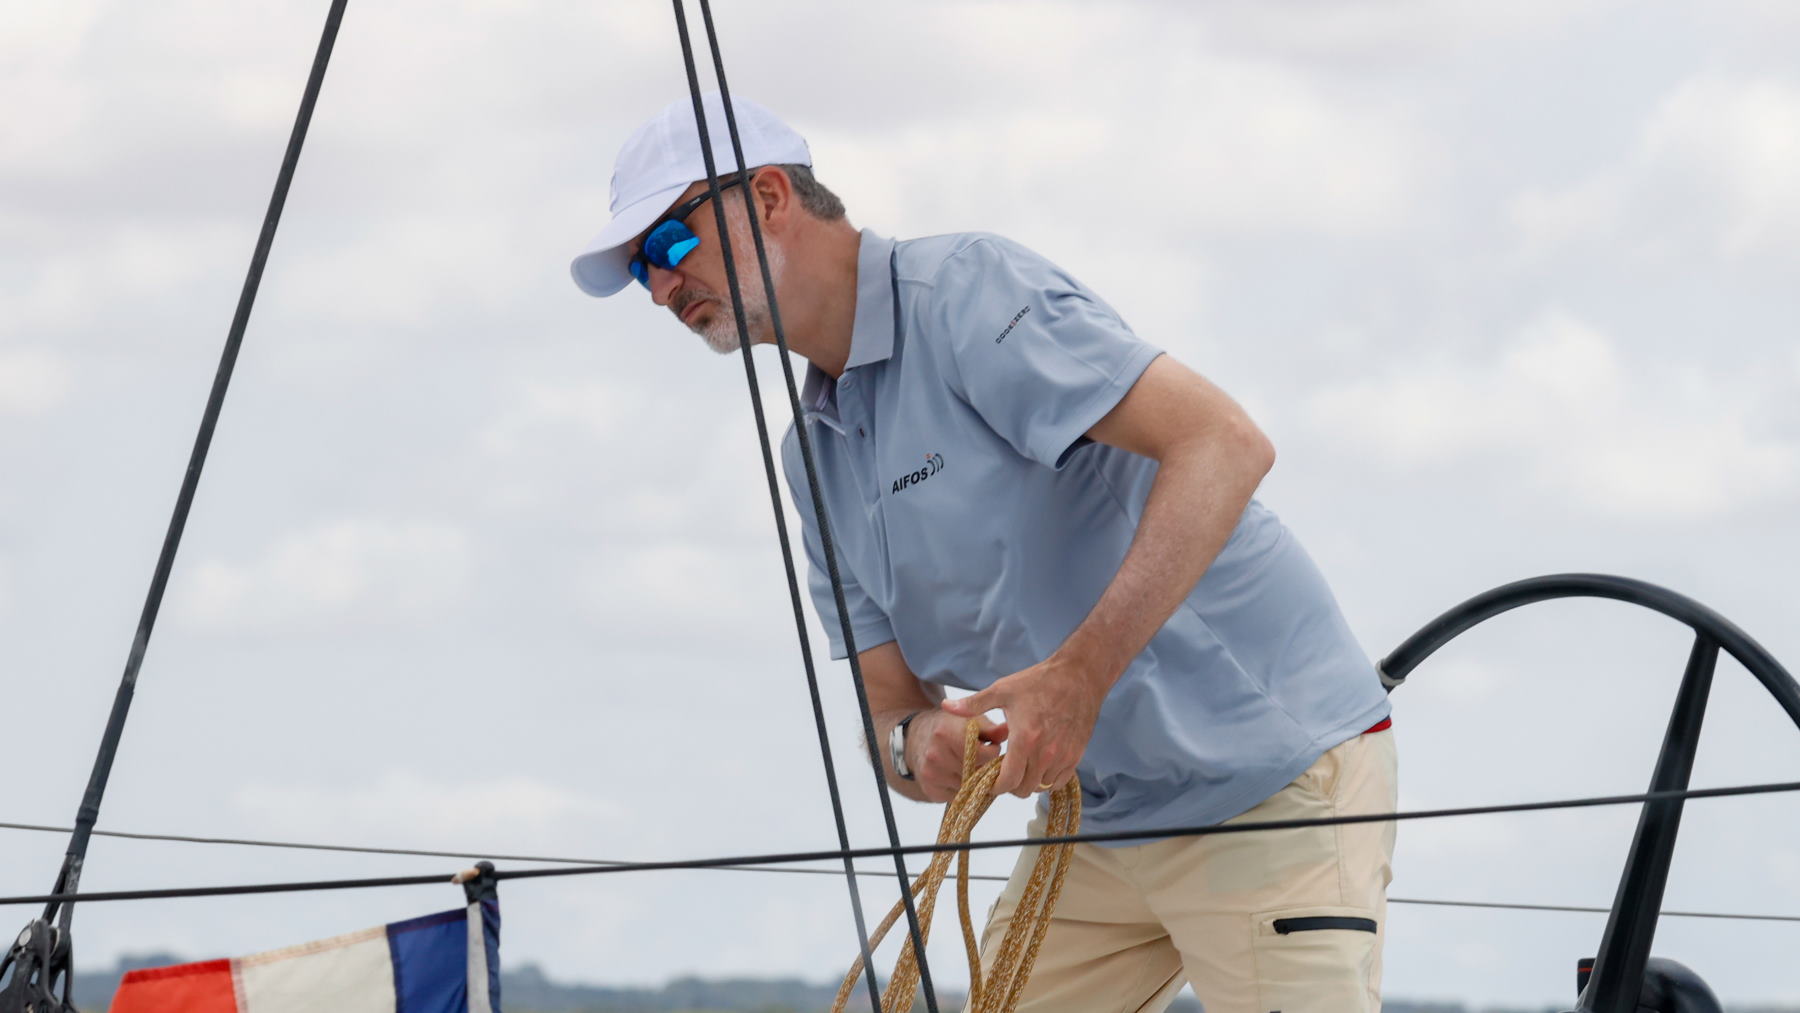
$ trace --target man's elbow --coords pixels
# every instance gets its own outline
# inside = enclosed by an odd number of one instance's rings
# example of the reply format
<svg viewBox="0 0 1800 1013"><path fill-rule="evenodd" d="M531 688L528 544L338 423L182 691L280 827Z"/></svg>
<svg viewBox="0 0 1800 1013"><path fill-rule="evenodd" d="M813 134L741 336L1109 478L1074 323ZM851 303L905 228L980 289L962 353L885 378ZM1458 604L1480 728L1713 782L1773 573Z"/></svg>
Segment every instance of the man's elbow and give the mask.
<svg viewBox="0 0 1800 1013"><path fill-rule="evenodd" d="M1244 430L1241 440L1243 447L1243 456L1248 471L1258 483L1273 469L1276 458L1276 450L1270 438L1253 422L1245 418L1242 425Z"/></svg>
<svg viewBox="0 0 1800 1013"><path fill-rule="evenodd" d="M1253 488L1272 470L1276 456L1274 445L1267 435L1248 416L1239 412L1217 429L1212 439L1214 455L1222 455L1230 472L1240 476Z"/></svg>
<svg viewBox="0 0 1800 1013"><path fill-rule="evenodd" d="M1242 417L1169 447L1161 455L1153 455L1166 467L1178 460L1190 462L1198 474L1208 475L1212 481L1223 481L1227 485L1243 489L1250 496L1273 467L1276 455L1273 443L1263 431L1247 418Z"/></svg>

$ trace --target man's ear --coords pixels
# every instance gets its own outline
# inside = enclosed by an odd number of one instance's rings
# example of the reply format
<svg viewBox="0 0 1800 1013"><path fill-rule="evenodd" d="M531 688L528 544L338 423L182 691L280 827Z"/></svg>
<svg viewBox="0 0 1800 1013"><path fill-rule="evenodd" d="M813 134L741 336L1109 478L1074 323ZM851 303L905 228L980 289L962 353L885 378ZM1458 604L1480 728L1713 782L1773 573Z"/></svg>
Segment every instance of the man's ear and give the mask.
<svg viewBox="0 0 1800 1013"><path fill-rule="evenodd" d="M779 232L786 228L792 215L799 210L792 184L785 171L774 166L766 166L755 173L750 182L749 188L762 225L767 230Z"/></svg>

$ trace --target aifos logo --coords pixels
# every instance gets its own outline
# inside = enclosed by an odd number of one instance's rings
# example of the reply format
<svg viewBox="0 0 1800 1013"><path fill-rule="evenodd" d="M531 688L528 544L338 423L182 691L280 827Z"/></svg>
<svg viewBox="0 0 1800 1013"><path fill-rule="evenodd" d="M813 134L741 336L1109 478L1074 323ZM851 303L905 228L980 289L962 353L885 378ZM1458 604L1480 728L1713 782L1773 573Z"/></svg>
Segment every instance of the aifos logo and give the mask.
<svg viewBox="0 0 1800 1013"><path fill-rule="evenodd" d="M942 454L926 453L924 467L910 473L903 475L895 480L892 485L891 494L896 494L908 487L922 482L943 470L945 463Z"/></svg>

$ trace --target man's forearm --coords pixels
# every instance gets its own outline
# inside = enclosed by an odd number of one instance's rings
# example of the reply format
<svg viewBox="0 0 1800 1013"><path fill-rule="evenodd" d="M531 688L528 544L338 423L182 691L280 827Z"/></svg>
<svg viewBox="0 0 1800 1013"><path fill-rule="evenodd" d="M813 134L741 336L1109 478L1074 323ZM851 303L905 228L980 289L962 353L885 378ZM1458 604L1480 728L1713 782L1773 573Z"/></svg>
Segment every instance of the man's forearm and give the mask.
<svg viewBox="0 0 1800 1013"><path fill-rule="evenodd" d="M1260 432L1249 426L1172 448L1161 461L1136 533L1119 570L1089 614L1056 652L1055 660L1067 662L1110 687L1188 595L1226 544L1256 489L1273 464L1274 450Z"/></svg>

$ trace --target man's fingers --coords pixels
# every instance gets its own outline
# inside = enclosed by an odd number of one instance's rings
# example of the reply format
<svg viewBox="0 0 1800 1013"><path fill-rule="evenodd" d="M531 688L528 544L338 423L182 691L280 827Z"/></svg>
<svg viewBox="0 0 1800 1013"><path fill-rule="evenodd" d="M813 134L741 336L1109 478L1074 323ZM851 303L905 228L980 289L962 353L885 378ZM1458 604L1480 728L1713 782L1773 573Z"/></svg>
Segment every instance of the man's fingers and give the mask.
<svg viewBox="0 0 1800 1013"><path fill-rule="evenodd" d="M1006 740L1010 732L1010 727L1004 721L996 722L981 716L976 717L982 740L989 743L1000 743Z"/></svg>
<svg viewBox="0 0 1800 1013"><path fill-rule="evenodd" d="M1047 769L1041 747L1037 749L1009 748L1005 756L1017 763L1015 780L1003 788L997 783L996 789L1007 791L1021 798L1027 798L1035 791L1040 777Z"/></svg>
<svg viewBox="0 0 1800 1013"><path fill-rule="evenodd" d="M1022 754L1012 749L1001 755L1001 766L992 790L993 795L1014 792L1023 777L1026 764Z"/></svg>
<svg viewBox="0 0 1800 1013"><path fill-rule="evenodd" d="M1051 790L1059 784L1066 772L1062 750L1046 750L1037 767L1031 787L1034 792Z"/></svg>
<svg viewBox="0 0 1800 1013"><path fill-rule="evenodd" d="M992 686L969 696L942 701L941 707L947 712L963 718L978 717L988 711L998 709L1004 709L1008 698L1007 690L998 686Z"/></svg>
<svg viewBox="0 0 1800 1013"><path fill-rule="evenodd" d="M1042 768L1039 764L1028 763L1024 765L1020 780L1012 792L1017 798L1028 798L1036 792Z"/></svg>

